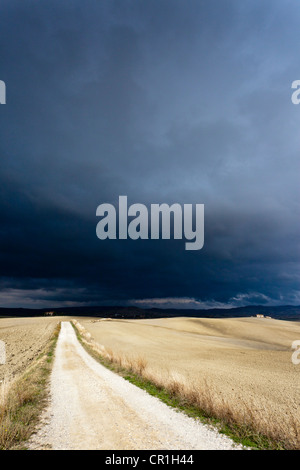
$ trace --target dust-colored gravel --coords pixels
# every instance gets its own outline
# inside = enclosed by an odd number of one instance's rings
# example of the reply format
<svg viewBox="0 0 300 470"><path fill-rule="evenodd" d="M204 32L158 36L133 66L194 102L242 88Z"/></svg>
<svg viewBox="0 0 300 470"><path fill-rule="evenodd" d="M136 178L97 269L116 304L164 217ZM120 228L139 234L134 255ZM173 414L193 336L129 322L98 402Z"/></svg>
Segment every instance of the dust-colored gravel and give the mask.
<svg viewBox="0 0 300 470"><path fill-rule="evenodd" d="M220 435L214 430L170 408L158 400L107 369L94 360L81 346L70 323L63 322L57 345L51 381L51 401L38 432L31 440L30 449L53 449L57 450L86 449L122 450L161 449L191 450L198 449L232 449L233 445L230 439Z"/></svg>

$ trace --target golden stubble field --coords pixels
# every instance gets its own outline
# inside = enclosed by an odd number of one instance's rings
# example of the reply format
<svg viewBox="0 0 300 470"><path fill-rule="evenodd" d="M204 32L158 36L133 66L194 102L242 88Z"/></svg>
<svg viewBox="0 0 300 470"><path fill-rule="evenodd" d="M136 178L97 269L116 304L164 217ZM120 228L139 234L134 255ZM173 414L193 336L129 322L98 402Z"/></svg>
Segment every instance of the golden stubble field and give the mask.
<svg viewBox="0 0 300 470"><path fill-rule="evenodd" d="M3 365L0 364L0 384L5 382L7 384L13 379L22 373L38 355L42 352L52 335L54 330L60 319L56 317L36 317L34 318L0 318L0 340L4 341L6 352L6 363Z"/></svg>
<svg viewBox="0 0 300 470"><path fill-rule="evenodd" d="M300 366L292 363L292 342L300 338L300 323L261 318L211 319L180 318L143 320L115 320L84 318L76 318L99 344L120 357L144 358L147 363L146 374L162 383L167 383L174 380L183 384L189 389L209 390L209 399L226 403L240 415L253 414L253 419L261 423L263 429L273 426L277 429L282 426L282 433L293 433L293 439L300 429L299 401L300 395Z"/></svg>

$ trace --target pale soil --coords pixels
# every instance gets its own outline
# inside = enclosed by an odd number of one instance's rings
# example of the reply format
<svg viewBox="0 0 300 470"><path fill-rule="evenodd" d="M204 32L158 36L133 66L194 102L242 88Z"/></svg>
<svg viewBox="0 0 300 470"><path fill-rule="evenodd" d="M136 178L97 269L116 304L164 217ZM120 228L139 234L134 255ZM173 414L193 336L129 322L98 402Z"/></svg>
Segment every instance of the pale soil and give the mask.
<svg viewBox="0 0 300 470"><path fill-rule="evenodd" d="M36 358L44 349L55 328L59 321L58 317L38 317L36 318L0 318L0 340L5 341L6 357L6 362L4 365L0 364L0 384L5 381L6 384L23 372L30 364L32 360Z"/></svg>
<svg viewBox="0 0 300 470"><path fill-rule="evenodd" d="M107 369L94 360L81 346L70 323L63 322L57 345L51 380L51 403L45 415L40 429L30 442L30 449L76 450L81 449L127 450L156 449L192 450L197 449L233 449L232 442L212 429L168 407L158 400Z"/></svg>
<svg viewBox="0 0 300 470"><path fill-rule="evenodd" d="M288 416L292 416L300 423L299 407L300 389L300 365L294 365L291 360L292 352L291 345L294 340L300 339L300 324L296 322L287 322L275 320L251 318L233 319L201 319L181 318L150 320L98 320L80 317L79 321L99 344L121 356L142 357L147 361L146 372L153 376L160 377L161 381L166 383L172 378L193 387L207 383L213 395L225 398L235 409L249 407L270 422L289 427Z"/></svg>

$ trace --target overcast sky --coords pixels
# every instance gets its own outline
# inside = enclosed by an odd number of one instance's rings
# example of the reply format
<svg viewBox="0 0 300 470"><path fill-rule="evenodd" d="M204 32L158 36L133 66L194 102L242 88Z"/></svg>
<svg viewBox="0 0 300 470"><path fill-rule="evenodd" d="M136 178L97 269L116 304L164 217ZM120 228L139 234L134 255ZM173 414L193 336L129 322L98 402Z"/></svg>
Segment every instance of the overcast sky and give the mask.
<svg viewBox="0 0 300 470"><path fill-rule="evenodd" d="M299 202L300 107L291 103L291 83L300 78L299 32L300 5L298 0L108 0L42 0L2 0L0 4L0 79L6 82L8 103L0 107L0 306L46 307L50 306L114 304L149 306L209 307L220 306L300 304L299 241L300 217ZM186 251L182 240L99 240L96 236L96 207L105 202L117 205L119 195L127 195L129 203L205 204L205 245L200 251Z"/></svg>

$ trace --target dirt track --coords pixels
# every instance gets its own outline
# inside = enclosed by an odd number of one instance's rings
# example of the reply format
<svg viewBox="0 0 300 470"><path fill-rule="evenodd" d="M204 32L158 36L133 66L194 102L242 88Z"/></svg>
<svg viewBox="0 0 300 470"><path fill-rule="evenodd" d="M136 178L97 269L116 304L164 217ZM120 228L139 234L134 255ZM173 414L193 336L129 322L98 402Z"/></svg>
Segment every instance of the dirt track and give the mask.
<svg viewBox="0 0 300 470"><path fill-rule="evenodd" d="M33 438L30 445L30 449L76 449L103 449L107 450L128 449L173 449L177 450L210 449L232 449L232 443L229 439L188 417L171 409L155 398L106 369L89 356L79 343L70 322L63 322L57 346L51 384L51 404L45 416L41 428Z"/></svg>

